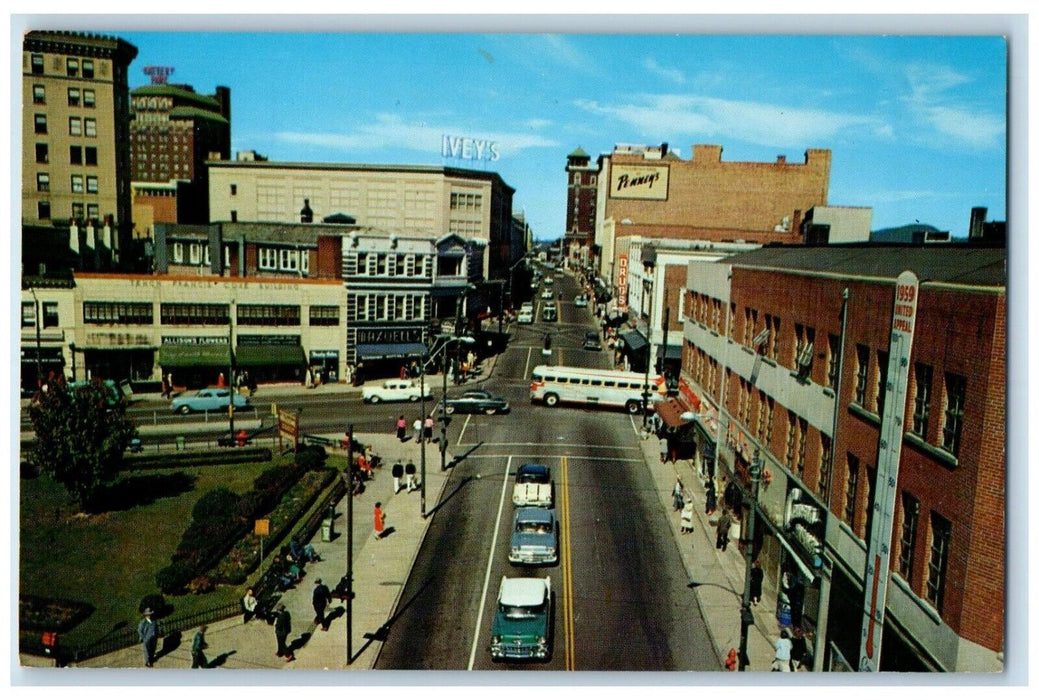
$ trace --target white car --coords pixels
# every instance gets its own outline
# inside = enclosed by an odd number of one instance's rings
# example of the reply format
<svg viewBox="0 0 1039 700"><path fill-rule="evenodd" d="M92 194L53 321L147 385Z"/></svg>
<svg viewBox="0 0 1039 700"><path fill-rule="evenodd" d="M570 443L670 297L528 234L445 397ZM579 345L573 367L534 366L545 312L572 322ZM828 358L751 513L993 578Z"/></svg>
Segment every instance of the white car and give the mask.
<svg viewBox="0 0 1039 700"><path fill-rule="evenodd" d="M575 297L575 307L588 307L588 298L582 295L578 295L580 296Z"/></svg>
<svg viewBox="0 0 1039 700"><path fill-rule="evenodd" d="M382 402L405 401L415 402L422 398L420 386L410 380L388 380L378 387L365 387L362 392L362 402L375 404ZM433 398L429 387L426 387L426 399Z"/></svg>
<svg viewBox="0 0 1039 700"><path fill-rule="evenodd" d="M517 315L517 322L523 324L529 324L533 323L533 310L530 308L521 308Z"/></svg>
<svg viewBox="0 0 1039 700"><path fill-rule="evenodd" d="M551 289L546 288L546 289L542 291L541 295L541 299L545 300L549 300L553 299L554 295Z"/></svg>

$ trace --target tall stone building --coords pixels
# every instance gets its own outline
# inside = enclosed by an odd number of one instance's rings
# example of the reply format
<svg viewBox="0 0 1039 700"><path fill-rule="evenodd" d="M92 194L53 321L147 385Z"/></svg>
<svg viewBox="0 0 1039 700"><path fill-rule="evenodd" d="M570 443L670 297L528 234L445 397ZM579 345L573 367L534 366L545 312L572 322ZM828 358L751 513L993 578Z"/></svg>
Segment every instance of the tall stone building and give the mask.
<svg viewBox="0 0 1039 700"><path fill-rule="evenodd" d="M137 88L130 93L133 115L130 125L132 152L132 179L141 203L147 201L153 204L153 221L167 223L208 223L208 170L204 162L209 159L229 160L231 139L230 88L218 86L213 95L201 95L190 86L158 83ZM144 183L164 185L176 199L176 218L170 221L155 187L145 187ZM138 227L138 235L148 234Z"/></svg>
<svg viewBox="0 0 1039 700"><path fill-rule="evenodd" d="M131 227L128 66L137 54L137 48L120 38L79 32L53 31L30 31L23 36L22 121L22 194L23 266L32 273L59 268L98 269L132 264L130 247Z"/></svg>
<svg viewBox="0 0 1039 700"><path fill-rule="evenodd" d="M566 231L564 237L564 254L568 257L578 257L582 248L590 248L594 242L596 205L599 167L591 164L591 157L579 147L567 156L567 194Z"/></svg>

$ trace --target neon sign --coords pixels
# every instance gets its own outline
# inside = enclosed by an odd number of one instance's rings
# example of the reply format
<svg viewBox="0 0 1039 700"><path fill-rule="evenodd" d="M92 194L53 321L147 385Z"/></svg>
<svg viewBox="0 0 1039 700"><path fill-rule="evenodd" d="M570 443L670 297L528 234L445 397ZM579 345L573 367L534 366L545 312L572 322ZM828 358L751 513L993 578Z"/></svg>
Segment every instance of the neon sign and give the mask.
<svg viewBox="0 0 1039 700"><path fill-rule="evenodd" d="M169 66L157 66L153 65L143 67L143 73L149 76L153 85L166 84L170 75L172 75L175 69Z"/></svg>

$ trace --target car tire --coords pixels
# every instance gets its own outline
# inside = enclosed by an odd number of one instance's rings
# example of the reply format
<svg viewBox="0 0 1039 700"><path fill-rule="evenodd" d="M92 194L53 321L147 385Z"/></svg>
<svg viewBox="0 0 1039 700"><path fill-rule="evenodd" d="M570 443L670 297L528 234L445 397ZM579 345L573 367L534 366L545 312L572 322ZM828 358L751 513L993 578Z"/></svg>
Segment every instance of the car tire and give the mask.
<svg viewBox="0 0 1039 700"><path fill-rule="evenodd" d="M495 415L498 411L498 409L492 407L484 409L484 413L487 415Z"/></svg>
<svg viewBox="0 0 1039 700"><path fill-rule="evenodd" d="M555 407L559 402L559 396L553 393L545 394L544 401L545 405L551 407Z"/></svg>
<svg viewBox="0 0 1039 700"><path fill-rule="evenodd" d="M454 406L449 405L445 407L445 411L447 415L451 415L455 413L455 409L456 410Z"/></svg>
<svg viewBox="0 0 1039 700"><path fill-rule="evenodd" d="M191 408L187 405L182 405L178 410L178 412L182 415L187 415L191 413Z"/></svg>
<svg viewBox="0 0 1039 700"><path fill-rule="evenodd" d="M634 400L630 400L626 403L625 407L628 413L633 415L638 414L641 410L641 402Z"/></svg>
<svg viewBox="0 0 1039 700"><path fill-rule="evenodd" d="M372 396L368 399L368 403L375 404L379 403L381 400L380 396L375 395L373 396Z"/></svg>

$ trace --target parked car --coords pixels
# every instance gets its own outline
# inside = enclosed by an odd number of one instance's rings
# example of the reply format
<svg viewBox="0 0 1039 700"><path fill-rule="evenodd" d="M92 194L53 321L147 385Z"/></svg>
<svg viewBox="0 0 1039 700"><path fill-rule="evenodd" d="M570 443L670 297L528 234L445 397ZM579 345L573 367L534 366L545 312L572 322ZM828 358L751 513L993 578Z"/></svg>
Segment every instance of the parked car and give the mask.
<svg viewBox="0 0 1039 700"><path fill-rule="evenodd" d="M590 331L586 333L583 345L583 349L588 350L598 351L602 348L598 333L594 331Z"/></svg>
<svg viewBox="0 0 1039 700"><path fill-rule="evenodd" d="M575 298L574 303L576 307L588 307L588 299L583 295L579 295Z"/></svg>
<svg viewBox="0 0 1039 700"><path fill-rule="evenodd" d="M193 395L179 396L172 401L172 411L186 415L193 412L220 411L226 411L231 401L232 393L229 388L208 388L200 390ZM249 406L249 400L246 396L235 393L233 397L235 409L241 409Z"/></svg>
<svg viewBox="0 0 1039 700"><path fill-rule="evenodd" d="M551 508L553 504L553 487L550 468L542 464L527 463L521 466L517 471L514 485L512 501L515 506L522 507L530 506Z"/></svg>
<svg viewBox="0 0 1039 700"><path fill-rule="evenodd" d="M382 402L407 401L415 402L422 398L421 386L410 380L397 380L386 380L380 387L365 387L362 391L362 402L375 404ZM427 385L426 392L426 398L432 398L432 392Z"/></svg>
<svg viewBox="0 0 1039 700"><path fill-rule="evenodd" d="M552 566L558 563L558 528L554 510L534 507L517 508L514 515L509 558L510 563L515 565Z"/></svg>
<svg viewBox="0 0 1039 700"><path fill-rule="evenodd" d="M508 659L529 659L546 661L551 657L552 641L552 598L550 577L540 578L515 578L503 577L499 589L496 612L492 624L490 652L493 660L498 661Z"/></svg>
<svg viewBox="0 0 1039 700"><path fill-rule="evenodd" d="M485 390L478 389L465 391L461 395L446 399L446 414L461 413L484 413L489 415L509 412L509 403L502 397L496 396Z"/></svg>

